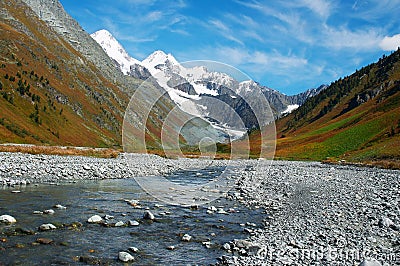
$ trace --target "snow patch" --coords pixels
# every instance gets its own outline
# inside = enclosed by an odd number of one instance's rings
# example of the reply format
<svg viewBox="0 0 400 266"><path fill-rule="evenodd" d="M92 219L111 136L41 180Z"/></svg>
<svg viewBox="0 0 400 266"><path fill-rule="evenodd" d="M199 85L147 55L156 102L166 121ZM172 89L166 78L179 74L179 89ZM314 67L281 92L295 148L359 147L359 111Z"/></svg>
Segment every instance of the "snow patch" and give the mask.
<svg viewBox="0 0 400 266"><path fill-rule="evenodd" d="M290 113L295 110L300 106L296 104L292 105L288 105L286 109L285 110L280 113L282 114L286 114Z"/></svg>

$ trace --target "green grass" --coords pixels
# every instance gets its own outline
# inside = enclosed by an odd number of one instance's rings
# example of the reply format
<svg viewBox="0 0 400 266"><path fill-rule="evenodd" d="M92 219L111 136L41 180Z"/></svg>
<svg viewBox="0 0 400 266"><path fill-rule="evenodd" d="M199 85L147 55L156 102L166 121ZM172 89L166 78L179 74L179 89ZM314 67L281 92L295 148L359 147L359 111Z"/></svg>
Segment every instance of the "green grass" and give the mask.
<svg viewBox="0 0 400 266"><path fill-rule="evenodd" d="M339 133L330 138L323 142L324 152L325 153L323 157L337 157L347 152L348 151L355 150L359 148L377 135L382 133L382 129L381 120L376 119L371 121L364 124L357 125L353 127Z"/></svg>
<svg viewBox="0 0 400 266"><path fill-rule="evenodd" d="M318 135L334 130L338 129L344 126L348 123L350 123L358 119L364 112L363 112L361 113L360 113L338 121L334 123L328 124L330 125L325 126L313 131L311 131L301 136L304 137L309 137Z"/></svg>

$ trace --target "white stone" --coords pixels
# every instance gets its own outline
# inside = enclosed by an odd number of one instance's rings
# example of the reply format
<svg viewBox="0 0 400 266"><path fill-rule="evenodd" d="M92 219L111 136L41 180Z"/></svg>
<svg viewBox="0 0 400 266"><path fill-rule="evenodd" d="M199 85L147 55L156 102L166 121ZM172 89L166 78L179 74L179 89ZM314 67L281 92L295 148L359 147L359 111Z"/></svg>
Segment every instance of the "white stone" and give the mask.
<svg viewBox="0 0 400 266"><path fill-rule="evenodd" d="M118 257L120 261L125 262L133 261L134 259L134 257L130 254L127 252L122 251L121 253L120 251Z"/></svg>
<svg viewBox="0 0 400 266"><path fill-rule="evenodd" d="M107 220L113 219L115 217L110 215L105 215L104 219Z"/></svg>
<svg viewBox="0 0 400 266"><path fill-rule="evenodd" d="M393 225L394 224L392 220L390 218L384 217L379 221L379 224L384 227L389 227Z"/></svg>
<svg viewBox="0 0 400 266"><path fill-rule="evenodd" d="M225 243L223 246L223 249L226 250L230 250L231 248L230 244L229 243Z"/></svg>
<svg viewBox="0 0 400 266"><path fill-rule="evenodd" d="M143 217L144 219L153 220L155 219L155 216L148 210L147 209L144 213Z"/></svg>
<svg viewBox="0 0 400 266"><path fill-rule="evenodd" d="M56 226L52 225L54 224L49 223L48 224L44 224L40 225L39 230L44 231L56 229Z"/></svg>
<svg viewBox="0 0 400 266"><path fill-rule="evenodd" d="M193 237L187 234L185 234L184 236L183 234L182 241L189 242L191 239Z"/></svg>
<svg viewBox="0 0 400 266"><path fill-rule="evenodd" d="M98 223L102 221L103 219L98 215L94 215L88 219L88 222L91 223Z"/></svg>
<svg viewBox="0 0 400 266"><path fill-rule="evenodd" d="M130 226L139 226L139 222L138 222L134 220L130 220L129 223Z"/></svg>
<svg viewBox="0 0 400 266"><path fill-rule="evenodd" d="M125 223L121 221L117 221L119 222L115 223L115 227L120 227L124 225Z"/></svg>
<svg viewBox="0 0 400 266"><path fill-rule="evenodd" d="M66 207L60 204L58 204L54 206L55 208L60 209L66 209Z"/></svg>
<svg viewBox="0 0 400 266"><path fill-rule="evenodd" d="M135 253L136 253L140 250L138 248L134 247L129 247L129 250Z"/></svg>
<svg viewBox="0 0 400 266"><path fill-rule="evenodd" d="M15 223L17 222L15 218L9 215L1 215L0 218L0 222L3 223L7 223L12 224L10 223Z"/></svg>
<svg viewBox="0 0 400 266"><path fill-rule="evenodd" d="M54 210L50 209L42 211L46 214L53 214L56 212Z"/></svg>

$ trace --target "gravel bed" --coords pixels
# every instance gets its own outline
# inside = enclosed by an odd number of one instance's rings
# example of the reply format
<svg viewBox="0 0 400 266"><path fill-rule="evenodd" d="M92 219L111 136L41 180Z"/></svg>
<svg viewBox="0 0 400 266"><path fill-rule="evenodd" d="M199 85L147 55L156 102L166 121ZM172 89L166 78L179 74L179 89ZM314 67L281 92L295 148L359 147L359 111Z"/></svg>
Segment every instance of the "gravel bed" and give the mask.
<svg viewBox="0 0 400 266"><path fill-rule="evenodd" d="M228 250L233 255L220 258L222 264L249 265L400 265L400 171L347 166L336 166L306 162L274 161L270 167L265 164L257 164L238 181L237 192L233 194L236 199L253 208L265 208L267 217L262 228L251 231L245 250L235 249Z"/></svg>

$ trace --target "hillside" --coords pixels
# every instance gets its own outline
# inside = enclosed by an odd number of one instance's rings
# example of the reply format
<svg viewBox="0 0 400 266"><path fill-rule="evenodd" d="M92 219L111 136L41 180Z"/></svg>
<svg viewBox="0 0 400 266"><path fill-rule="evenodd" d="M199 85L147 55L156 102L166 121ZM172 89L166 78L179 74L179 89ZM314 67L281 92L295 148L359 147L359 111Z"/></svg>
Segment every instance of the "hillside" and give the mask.
<svg viewBox="0 0 400 266"><path fill-rule="evenodd" d="M335 81L327 88L314 97L308 99L305 103L292 113L276 121L277 133L277 143L276 158L314 160L344 160L354 162L379 162L385 164L396 164L400 159L400 49L388 56L384 56L377 62L364 67L353 74Z"/></svg>
<svg viewBox="0 0 400 266"><path fill-rule="evenodd" d="M0 49L0 94L0 138L2 142L59 144L68 145L107 146L118 144L118 137L120 133L121 114L123 102L128 98L117 87L106 80L93 64L89 62L78 52L48 27L43 21L39 20L30 8L20 1L2 1L0 5L1 10L0 25L1 38Z"/></svg>
<svg viewBox="0 0 400 266"><path fill-rule="evenodd" d="M34 11L43 1L27 1L31 6L22 1L1 1L0 6L0 135L1 143L30 143L34 144L107 147L121 146L122 126L125 110L132 94L142 81L124 75L119 71L97 43L72 20L57 1L49 1L54 4L52 12L57 15L58 21L51 19L50 15L41 20ZM161 97L159 105L154 106L154 112L149 115L148 124L159 124L161 117L165 117L175 105L168 97ZM150 144L159 140L160 130L151 128L145 132ZM91 40L77 44L70 38L75 32L81 40ZM65 35L55 31L64 20L68 22L61 30ZM129 134L138 135L142 133L133 130ZM91 57L82 53L91 54Z"/></svg>

